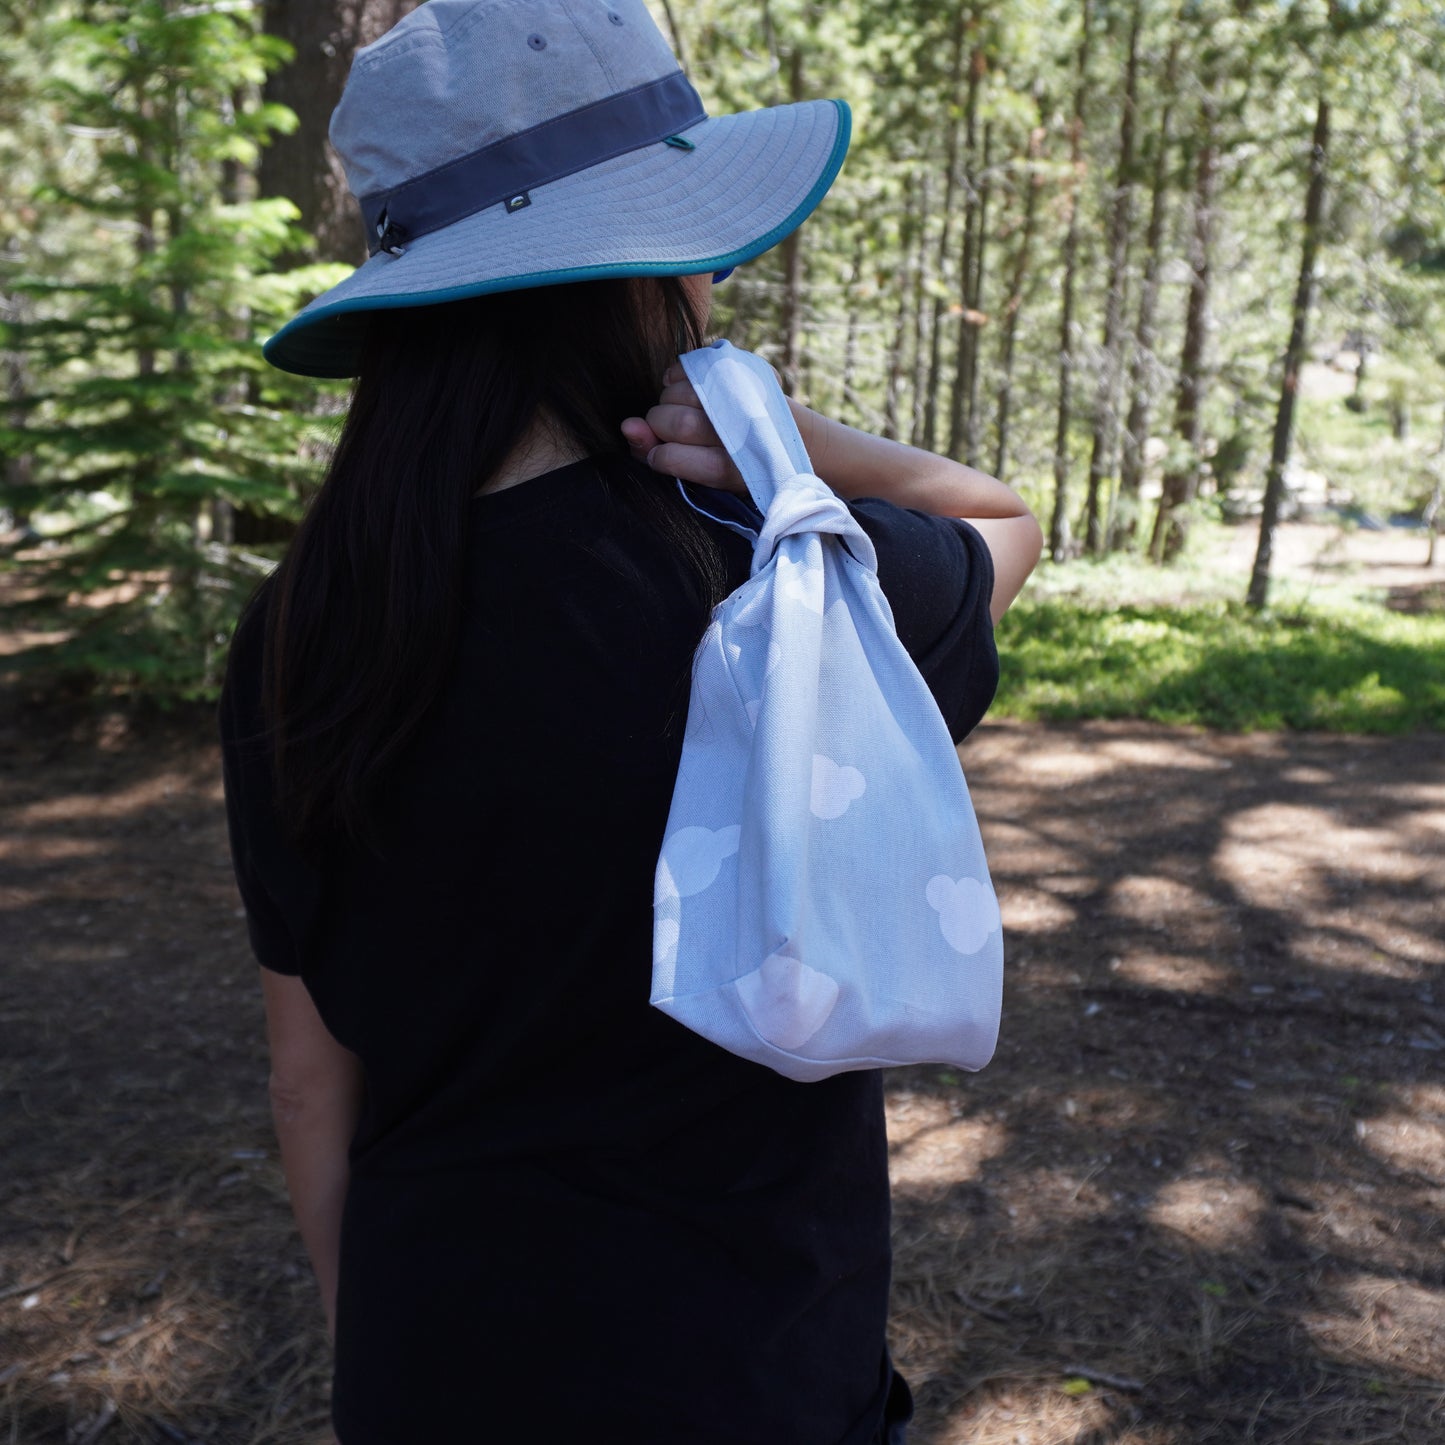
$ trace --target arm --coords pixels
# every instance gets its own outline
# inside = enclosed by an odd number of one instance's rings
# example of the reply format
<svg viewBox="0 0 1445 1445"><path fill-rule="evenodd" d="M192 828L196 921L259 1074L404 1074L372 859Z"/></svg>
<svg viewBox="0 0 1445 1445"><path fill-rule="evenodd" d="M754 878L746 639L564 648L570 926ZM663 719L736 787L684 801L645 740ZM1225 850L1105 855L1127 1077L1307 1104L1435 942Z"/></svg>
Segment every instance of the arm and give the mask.
<svg viewBox="0 0 1445 1445"><path fill-rule="evenodd" d="M871 496L936 515L964 518L980 532L992 556L996 575L990 613L996 623L1023 586L1042 553L1042 531L1023 499L1005 484L973 468L901 443L871 435L820 415L789 398L789 404L818 475L844 498ZM622 430L635 456L667 475L743 493L747 490L708 421L695 392L678 365L669 369L659 403L642 418L628 418Z"/></svg>
<svg viewBox="0 0 1445 1445"><path fill-rule="evenodd" d="M362 1091L361 1065L356 1056L336 1042L324 1025L302 979L260 969L271 1053L270 1096L283 1171L296 1220L319 1284L329 1331L334 1339L341 1217L349 1177L348 1148L359 1114Z"/></svg>

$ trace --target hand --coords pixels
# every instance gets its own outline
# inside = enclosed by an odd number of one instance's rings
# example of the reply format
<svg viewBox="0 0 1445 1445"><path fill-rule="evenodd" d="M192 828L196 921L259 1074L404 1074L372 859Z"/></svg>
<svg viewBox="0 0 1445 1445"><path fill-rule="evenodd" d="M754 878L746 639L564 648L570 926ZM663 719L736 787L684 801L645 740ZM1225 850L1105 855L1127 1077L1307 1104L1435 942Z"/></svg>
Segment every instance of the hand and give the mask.
<svg viewBox="0 0 1445 1445"><path fill-rule="evenodd" d="M747 496L747 490L739 472L721 443L681 365L675 362L667 371L658 401L643 418L633 417L622 421L621 429L633 456L661 474Z"/></svg>

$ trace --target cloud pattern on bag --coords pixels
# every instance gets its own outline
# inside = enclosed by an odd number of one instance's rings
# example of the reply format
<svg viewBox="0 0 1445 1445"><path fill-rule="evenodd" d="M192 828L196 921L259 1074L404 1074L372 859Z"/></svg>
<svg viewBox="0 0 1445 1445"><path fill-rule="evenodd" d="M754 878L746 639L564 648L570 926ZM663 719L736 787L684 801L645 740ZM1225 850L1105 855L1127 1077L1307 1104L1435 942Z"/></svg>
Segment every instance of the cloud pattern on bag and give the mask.
<svg viewBox="0 0 1445 1445"><path fill-rule="evenodd" d="M873 545L846 507L815 475L771 369L723 341L682 358L704 407L765 515L749 581L720 605L698 649L681 763L656 874L652 1003L715 1043L802 1081L881 1064L935 1061L975 1070L987 1062L996 1042L1003 963L998 908L957 754L925 682L898 640L877 579Z"/></svg>
<svg viewBox="0 0 1445 1445"><path fill-rule="evenodd" d="M813 763L810 808L815 817L827 820L840 818L852 803L866 792L866 780L859 770L847 765L841 765L825 755L814 754Z"/></svg>
<svg viewBox="0 0 1445 1445"><path fill-rule="evenodd" d="M944 937L954 949L963 954L976 954L988 940L990 934L1000 928L1001 922L997 902L992 890L971 876L956 880L939 874L929 881L926 891L927 903L939 913L939 924Z"/></svg>

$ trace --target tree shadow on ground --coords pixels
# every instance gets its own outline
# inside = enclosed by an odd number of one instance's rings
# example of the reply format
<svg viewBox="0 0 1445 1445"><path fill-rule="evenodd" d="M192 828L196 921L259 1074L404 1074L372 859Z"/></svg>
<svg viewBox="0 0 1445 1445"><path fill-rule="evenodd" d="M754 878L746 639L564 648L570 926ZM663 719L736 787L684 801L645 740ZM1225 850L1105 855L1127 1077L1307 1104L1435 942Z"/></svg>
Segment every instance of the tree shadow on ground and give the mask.
<svg viewBox="0 0 1445 1445"><path fill-rule="evenodd" d="M999 1058L977 1077L935 1067L897 1072L890 1086L897 1256L893 1340L920 1399L915 1445L1427 1444L1445 1429L1445 1271L1441 1248L1445 1020L1439 1002L1445 759L1438 739L1236 738L1121 723L1060 728L990 725L964 751L1008 922L1008 995ZM266 1113L261 1012L228 860L215 754L202 726L200 742L52 747L48 739L0 739L0 928L5 939L0 1055L0 1435L35 1445L186 1441L217 1445L314 1445L325 1425L325 1348L313 1286L285 1202Z"/></svg>
<svg viewBox="0 0 1445 1445"><path fill-rule="evenodd" d="M1293 736L1223 738L1120 723L1051 731L995 726L963 750L1005 910L1010 949L1003 1035L997 1060L976 1078L928 1068L895 1075L892 1090L896 1225L895 1346L919 1394L919 1443L1295 1442L1436 1441L1445 1427L1445 1277L1439 1207L1445 1200L1445 1091L1439 1083L1445 1012L1439 1005L1445 754L1434 738L1392 742Z"/></svg>
<svg viewBox="0 0 1445 1445"><path fill-rule="evenodd" d="M75 719L0 734L0 927L4 996L0 1004L0 1387L0 1438L35 1445L188 1442L203 1445L299 1445L323 1438L326 1378L322 1321L274 1157L265 1091L266 1063L259 995L229 865L216 758L204 709L164 738L137 743L115 717L67 743Z"/></svg>

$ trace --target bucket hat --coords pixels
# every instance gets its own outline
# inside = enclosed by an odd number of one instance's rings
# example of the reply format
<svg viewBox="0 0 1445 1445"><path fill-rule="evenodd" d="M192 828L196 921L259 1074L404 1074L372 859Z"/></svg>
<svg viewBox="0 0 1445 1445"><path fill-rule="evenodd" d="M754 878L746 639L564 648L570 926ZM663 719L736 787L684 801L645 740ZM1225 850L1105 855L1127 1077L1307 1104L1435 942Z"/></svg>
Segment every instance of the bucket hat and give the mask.
<svg viewBox="0 0 1445 1445"><path fill-rule="evenodd" d="M429 0L356 55L329 131L363 215L371 256L352 275L314 300L264 345L266 359L283 370L324 378L355 375L369 312L604 277L691 274L722 270L754 258L782 240L813 211L841 168L851 132L849 107L841 100L816 100L709 118L642 0Z"/></svg>

